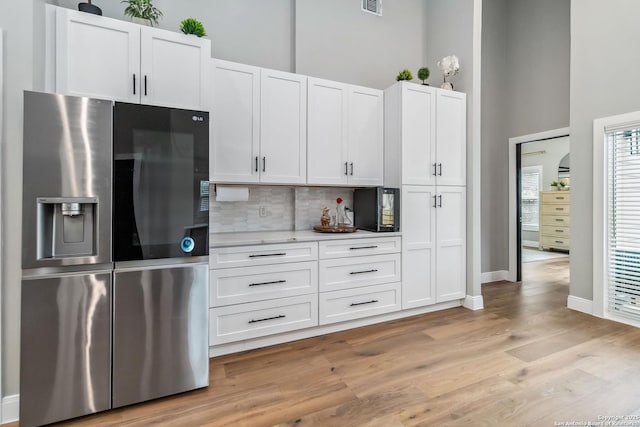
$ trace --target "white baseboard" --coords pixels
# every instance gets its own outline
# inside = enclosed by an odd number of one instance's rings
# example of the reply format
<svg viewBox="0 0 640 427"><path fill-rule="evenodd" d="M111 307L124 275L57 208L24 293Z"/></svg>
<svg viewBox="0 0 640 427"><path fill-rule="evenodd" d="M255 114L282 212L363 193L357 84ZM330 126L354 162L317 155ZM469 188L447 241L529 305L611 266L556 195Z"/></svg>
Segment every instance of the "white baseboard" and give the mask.
<svg viewBox="0 0 640 427"><path fill-rule="evenodd" d="M482 295L477 296L473 296L467 295L463 303L463 307L464 307L471 310L480 310L484 308Z"/></svg>
<svg viewBox="0 0 640 427"><path fill-rule="evenodd" d="M3 424L18 421L19 415L19 395L10 395L12 396L7 396L2 399L2 408L1 412L2 416L1 423Z"/></svg>
<svg viewBox="0 0 640 427"><path fill-rule="evenodd" d="M537 241L522 240L522 246L527 247L538 249L539 247L539 242Z"/></svg>
<svg viewBox="0 0 640 427"><path fill-rule="evenodd" d="M481 273L481 282L484 283L494 282L499 281L508 280L508 273L510 273L506 270L499 270L501 271L497 271L487 272Z"/></svg>
<svg viewBox="0 0 640 427"><path fill-rule="evenodd" d="M593 301L581 298L571 295L569 295L567 299L567 307L570 309L592 315L593 313Z"/></svg>

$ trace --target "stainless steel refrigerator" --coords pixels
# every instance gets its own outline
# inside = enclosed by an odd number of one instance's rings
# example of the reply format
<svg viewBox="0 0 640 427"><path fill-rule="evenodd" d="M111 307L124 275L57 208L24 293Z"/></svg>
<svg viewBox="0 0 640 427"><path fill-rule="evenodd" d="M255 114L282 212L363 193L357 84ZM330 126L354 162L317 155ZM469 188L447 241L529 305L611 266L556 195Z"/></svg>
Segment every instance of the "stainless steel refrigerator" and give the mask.
<svg viewBox="0 0 640 427"><path fill-rule="evenodd" d="M20 426L42 425L206 386L208 382L207 294L208 290L208 117L206 113L33 92L24 92L23 198L20 405Z"/></svg>

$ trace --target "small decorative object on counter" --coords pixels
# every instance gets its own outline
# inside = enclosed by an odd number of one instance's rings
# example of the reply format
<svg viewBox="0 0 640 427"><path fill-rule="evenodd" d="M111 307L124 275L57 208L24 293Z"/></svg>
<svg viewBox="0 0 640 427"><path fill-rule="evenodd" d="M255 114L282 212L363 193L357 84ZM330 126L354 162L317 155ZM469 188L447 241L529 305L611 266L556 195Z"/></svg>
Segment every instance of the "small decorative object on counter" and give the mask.
<svg viewBox="0 0 640 427"><path fill-rule="evenodd" d="M408 81L413 79L412 73L407 69L404 69L397 75L396 80L399 81L405 80Z"/></svg>
<svg viewBox="0 0 640 427"><path fill-rule="evenodd" d="M422 84L425 85L429 85L424 81L428 79L430 75L430 71L429 68L425 67L419 69L417 74L418 78L418 79L422 80Z"/></svg>
<svg viewBox="0 0 640 427"><path fill-rule="evenodd" d="M180 30L185 34L190 34L195 36L200 37L206 36L205 28L201 22L193 18L187 18L181 22Z"/></svg>
<svg viewBox="0 0 640 427"><path fill-rule="evenodd" d="M331 219L329 215L329 209L328 207L324 207L322 211L321 222L321 226L323 227L327 227L330 225Z"/></svg>
<svg viewBox="0 0 640 427"><path fill-rule="evenodd" d="M453 90L453 84L449 81L447 81L447 77L451 77L457 75L460 69L458 57L454 55L450 55L441 59L437 64L438 68L443 72L443 83L441 86L442 89Z"/></svg>
<svg viewBox="0 0 640 427"><path fill-rule="evenodd" d="M139 23L139 24L152 26L158 24L159 20L164 14L152 4L152 0L122 0L121 3L127 4L124 12L125 16L131 17L133 22Z"/></svg>
<svg viewBox="0 0 640 427"><path fill-rule="evenodd" d="M338 226L343 225L347 223L345 208L345 207L342 202L344 202L342 198L338 197L336 200L337 205L336 208L336 221L335 226Z"/></svg>
<svg viewBox="0 0 640 427"><path fill-rule="evenodd" d="M98 15L102 15L102 10L98 7L94 5L93 5L91 0L87 0L87 2L82 2L78 4L78 10L83 12L90 13Z"/></svg>
<svg viewBox="0 0 640 427"><path fill-rule="evenodd" d="M563 190L566 185L564 182L560 181L553 181L550 185L550 189L553 191Z"/></svg>

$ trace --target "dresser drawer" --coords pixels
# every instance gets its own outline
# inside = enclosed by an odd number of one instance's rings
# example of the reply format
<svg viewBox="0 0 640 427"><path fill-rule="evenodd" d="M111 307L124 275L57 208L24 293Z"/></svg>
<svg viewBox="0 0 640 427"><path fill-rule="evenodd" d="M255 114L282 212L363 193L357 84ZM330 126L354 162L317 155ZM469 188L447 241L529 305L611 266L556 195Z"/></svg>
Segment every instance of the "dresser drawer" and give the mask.
<svg viewBox="0 0 640 427"><path fill-rule="evenodd" d="M361 318L400 310L401 306L401 287L400 283L392 283L383 285L369 286L353 289L320 293L319 300L319 324L327 324Z"/></svg>
<svg viewBox="0 0 640 427"><path fill-rule="evenodd" d="M544 234L541 238L541 245L543 248L547 248L570 249L570 238L565 238L549 236L544 236Z"/></svg>
<svg viewBox="0 0 640 427"><path fill-rule="evenodd" d="M546 204L570 204L570 193L563 191L553 191L551 192L545 192L541 193L541 203Z"/></svg>
<svg viewBox="0 0 640 427"><path fill-rule="evenodd" d="M567 204L563 205L551 204L544 204L541 206L542 214L545 215L570 215L570 206Z"/></svg>
<svg viewBox="0 0 640 427"><path fill-rule="evenodd" d="M212 346L235 341L260 337L273 334L286 332L318 325L318 298L316 294L286 298L210 309L209 345Z"/></svg>
<svg viewBox="0 0 640 427"><path fill-rule="evenodd" d="M210 249L210 268L215 269L222 268L251 266L317 260L318 248L317 242L311 242L307 243L298 243L248 246L217 248Z"/></svg>
<svg viewBox="0 0 640 427"><path fill-rule="evenodd" d="M544 215L542 218L542 226L570 226L570 215Z"/></svg>
<svg viewBox="0 0 640 427"><path fill-rule="evenodd" d="M319 261L319 288L321 292L339 290L357 287L388 283L401 282L401 269L400 254L382 255L324 260Z"/></svg>
<svg viewBox="0 0 640 427"><path fill-rule="evenodd" d="M541 228L541 235L545 236L558 237L569 240L570 236L570 227L554 226L547 226L543 225Z"/></svg>
<svg viewBox="0 0 640 427"><path fill-rule="evenodd" d="M323 241L319 242L319 259L325 259L361 256L395 253L401 252L401 238L398 236L394 237L368 238L330 241Z"/></svg>
<svg viewBox="0 0 640 427"><path fill-rule="evenodd" d="M213 307L307 294L318 292L318 266L316 260L302 263L293 263L237 268L210 270L210 306Z"/></svg>

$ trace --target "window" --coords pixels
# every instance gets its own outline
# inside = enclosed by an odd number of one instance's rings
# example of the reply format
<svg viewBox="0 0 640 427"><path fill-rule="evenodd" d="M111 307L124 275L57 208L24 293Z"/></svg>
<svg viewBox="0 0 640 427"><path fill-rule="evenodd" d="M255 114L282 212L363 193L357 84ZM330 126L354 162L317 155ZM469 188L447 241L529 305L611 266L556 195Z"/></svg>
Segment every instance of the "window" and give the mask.
<svg viewBox="0 0 640 427"><path fill-rule="evenodd" d="M606 133L607 152L606 223L606 252L605 257L607 264L608 297L606 302L608 311L621 316L640 320L640 148L640 126L636 128L610 131Z"/></svg>
<svg viewBox="0 0 640 427"><path fill-rule="evenodd" d="M541 164L536 166L521 167L521 203L522 229L526 231L539 231L539 193L541 192L543 168Z"/></svg>

